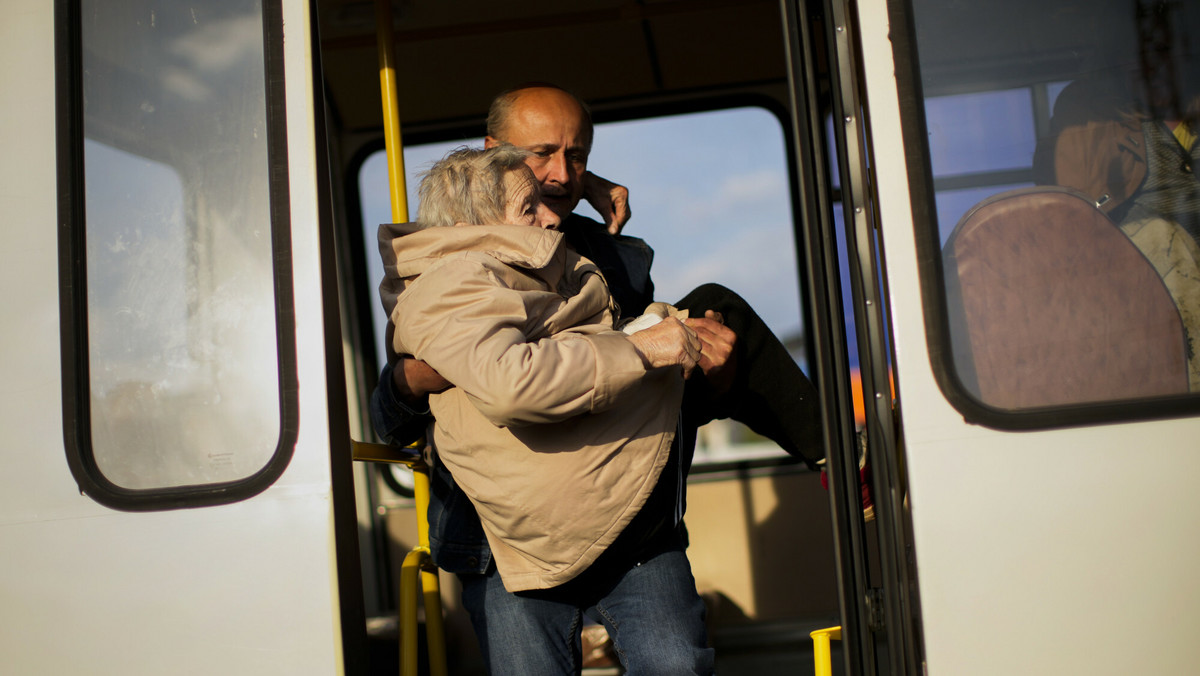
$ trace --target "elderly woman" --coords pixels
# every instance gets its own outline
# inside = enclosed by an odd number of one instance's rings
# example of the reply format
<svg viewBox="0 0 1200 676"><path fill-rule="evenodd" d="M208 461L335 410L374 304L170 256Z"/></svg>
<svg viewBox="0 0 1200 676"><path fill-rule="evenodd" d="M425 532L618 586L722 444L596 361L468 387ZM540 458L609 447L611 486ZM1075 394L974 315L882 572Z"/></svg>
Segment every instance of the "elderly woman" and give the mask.
<svg viewBox="0 0 1200 676"><path fill-rule="evenodd" d="M613 328L614 308L606 283L593 264L566 247L555 216L542 204L535 179L523 162L528 152L508 146L487 150L459 149L435 165L421 181L421 210L416 224L386 226L381 233L387 276L380 289L395 327L392 348L427 362L456 386L429 399L436 420L429 436L437 454L476 507L505 587L511 592L558 587L587 570L645 508L667 465L678 422L684 378L699 358L700 343L692 331L673 318L630 336ZM654 523L633 538L645 539L675 526L679 472L676 464L658 514L642 519Z"/></svg>

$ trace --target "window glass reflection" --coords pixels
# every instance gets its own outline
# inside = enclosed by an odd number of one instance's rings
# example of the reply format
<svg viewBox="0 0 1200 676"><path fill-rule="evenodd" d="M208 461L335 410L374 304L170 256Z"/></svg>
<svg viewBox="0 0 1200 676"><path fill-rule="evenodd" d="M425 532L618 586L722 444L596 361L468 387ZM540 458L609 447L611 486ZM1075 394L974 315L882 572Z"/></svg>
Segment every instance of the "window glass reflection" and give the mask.
<svg viewBox="0 0 1200 676"><path fill-rule="evenodd" d="M148 489L227 482L247 478L265 466L274 455L280 435L280 405L268 171L262 11L260 3L232 0L197 5L162 1L117 3L83 0L82 10L88 355L90 384L91 451L103 477L123 489Z"/></svg>
<svg viewBox="0 0 1200 676"><path fill-rule="evenodd" d="M1030 184L1013 184L1009 185L992 185L956 190L941 190L937 192L936 197L940 244L944 246L958 222L972 207L992 195L1002 192L1028 186Z"/></svg>
<svg viewBox="0 0 1200 676"><path fill-rule="evenodd" d="M954 341L954 370L973 398L997 410L1017 411L1185 394L1200 388L1200 364L1193 336L1200 336L1200 186L1192 167L1200 155L1195 139L1200 106L1195 36L1200 28L1200 9L1195 4L1155 0L1058 1L999 6L972 5L942 0L913 1L938 223L934 235L943 247L948 317Z"/></svg>
<svg viewBox="0 0 1200 676"><path fill-rule="evenodd" d="M975 93L929 98L926 102L926 115L933 171L935 176L939 176L1028 167L1034 151L1035 137L1031 91L1028 87L1003 91Z"/></svg>

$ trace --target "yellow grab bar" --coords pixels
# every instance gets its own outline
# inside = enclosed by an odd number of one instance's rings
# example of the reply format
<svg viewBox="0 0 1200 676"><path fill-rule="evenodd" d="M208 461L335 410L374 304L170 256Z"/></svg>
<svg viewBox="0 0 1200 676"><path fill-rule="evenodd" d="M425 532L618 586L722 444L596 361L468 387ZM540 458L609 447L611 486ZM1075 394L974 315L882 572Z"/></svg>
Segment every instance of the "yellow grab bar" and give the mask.
<svg viewBox="0 0 1200 676"><path fill-rule="evenodd" d="M837 626L814 631L809 634L813 641L814 663L814 676L832 676L832 666L830 640L841 640L841 627Z"/></svg>
<svg viewBox="0 0 1200 676"><path fill-rule="evenodd" d="M431 561L427 512L430 492L428 470L420 454L383 445L353 441L355 460L404 463L413 469L418 531L418 542L405 558L401 570L399 621L401 633L401 676L417 676L417 581L419 572L425 599L427 641L429 648L429 663L431 676L446 676L448 672L438 573ZM376 0L377 38L384 131L392 218L393 222L409 221L406 188L406 181L394 59L395 51L393 24L390 0Z"/></svg>
<svg viewBox="0 0 1200 676"><path fill-rule="evenodd" d="M405 172L394 59L395 50L391 6L389 0L376 0L377 35L386 155L389 175L389 185L393 222L408 222L408 213Z"/></svg>
<svg viewBox="0 0 1200 676"><path fill-rule="evenodd" d="M403 449L388 445L352 440L352 454L355 461L388 462L408 465L413 470L414 494L418 532L417 543L405 557L401 568L399 612L401 676L418 676L417 590L418 572L424 598L426 633L430 672L431 676L447 676L448 671L438 569L433 565L430 552L428 518L430 491L428 467L418 449L423 441Z"/></svg>

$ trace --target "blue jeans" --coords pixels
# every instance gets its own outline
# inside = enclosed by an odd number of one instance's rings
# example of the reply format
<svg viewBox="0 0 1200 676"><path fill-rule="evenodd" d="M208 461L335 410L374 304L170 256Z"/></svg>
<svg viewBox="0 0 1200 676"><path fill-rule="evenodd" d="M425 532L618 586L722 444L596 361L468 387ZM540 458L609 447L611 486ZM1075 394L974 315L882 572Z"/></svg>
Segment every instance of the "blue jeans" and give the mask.
<svg viewBox="0 0 1200 676"><path fill-rule="evenodd" d="M582 663L580 634L585 614L606 626L627 676L698 674L706 676L714 672L714 651L707 647L704 611L680 537L671 532L670 541L641 560L631 560L627 566L593 566L578 579L554 589L510 594L504 587L494 566L485 574L461 574L463 603L469 613L491 676L507 674L529 676L580 674Z"/></svg>

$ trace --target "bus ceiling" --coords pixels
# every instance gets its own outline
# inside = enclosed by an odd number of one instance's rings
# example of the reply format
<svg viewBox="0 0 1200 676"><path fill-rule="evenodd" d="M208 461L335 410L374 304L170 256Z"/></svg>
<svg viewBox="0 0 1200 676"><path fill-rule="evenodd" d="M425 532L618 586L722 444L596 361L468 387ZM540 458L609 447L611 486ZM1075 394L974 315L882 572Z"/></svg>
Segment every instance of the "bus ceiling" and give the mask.
<svg viewBox="0 0 1200 676"><path fill-rule="evenodd" d="M592 104L599 117L607 105L660 103L683 97L769 88L786 101L786 74L779 3L775 0L714 0L647 2L604 0L585 3L529 2L516 5L475 0L447 3L428 0L393 2L401 115L406 131L477 125L494 93L525 82L546 81L565 86ZM318 0L326 91L334 118L342 129L353 132L378 130L381 123L377 69L375 0Z"/></svg>

